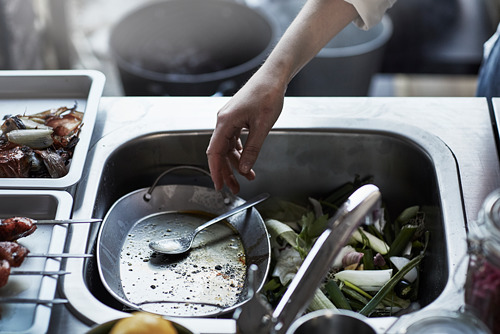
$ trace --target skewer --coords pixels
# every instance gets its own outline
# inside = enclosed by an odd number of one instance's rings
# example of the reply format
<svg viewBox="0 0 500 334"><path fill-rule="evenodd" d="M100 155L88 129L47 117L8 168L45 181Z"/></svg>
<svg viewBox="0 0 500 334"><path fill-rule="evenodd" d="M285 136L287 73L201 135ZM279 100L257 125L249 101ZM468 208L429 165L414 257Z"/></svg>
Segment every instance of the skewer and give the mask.
<svg viewBox="0 0 500 334"><path fill-rule="evenodd" d="M0 241L14 241L20 238L28 236L35 232L39 224L40 225L56 225L79 224L86 223L84 224L101 222L103 219L73 219L51 220L37 220L25 217L10 217L12 218L0 219Z"/></svg>
<svg viewBox="0 0 500 334"><path fill-rule="evenodd" d="M63 275L70 274L70 272L66 271L12 271L11 270L10 275L41 275L45 276L58 275Z"/></svg>
<svg viewBox="0 0 500 334"><path fill-rule="evenodd" d="M35 253L29 253L28 252L27 257L38 257L57 258L91 258L95 255L91 254L71 254L67 253L55 254Z"/></svg>
<svg viewBox="0 0 500 334"><path fill-rule="evenodd" d="M64 304L68 303L68 300L64 299L46 299L28 298L6 297L0 297L0 304L15 303L21 303L25 304L25 303L46 304Z"/></svg>
<svg viewBox="0 0 500 334"><path fill-rule="evenodd" d="M46 225L65 224L74 224L93 223L97 223L102 222L102 219L96 219L72 219L52 220L34 220L34 224L37 225L41 225L48 224Z"/></svg>

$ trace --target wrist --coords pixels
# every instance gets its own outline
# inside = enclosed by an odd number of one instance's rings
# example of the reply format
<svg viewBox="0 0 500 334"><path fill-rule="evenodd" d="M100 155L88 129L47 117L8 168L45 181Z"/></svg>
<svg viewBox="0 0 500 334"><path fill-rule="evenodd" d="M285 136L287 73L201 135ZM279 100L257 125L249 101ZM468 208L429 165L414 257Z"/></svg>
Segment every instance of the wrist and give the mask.
<svg viewBox="0 0 500 334"><path fill-rule="evenodd" d="M283 58L276 60L269 58L261 67L254 76L255 79L262 83L266 85L269 89L278 91L284 95L289 83L292 79L296 72L292 69L292 65Z"/></svg>

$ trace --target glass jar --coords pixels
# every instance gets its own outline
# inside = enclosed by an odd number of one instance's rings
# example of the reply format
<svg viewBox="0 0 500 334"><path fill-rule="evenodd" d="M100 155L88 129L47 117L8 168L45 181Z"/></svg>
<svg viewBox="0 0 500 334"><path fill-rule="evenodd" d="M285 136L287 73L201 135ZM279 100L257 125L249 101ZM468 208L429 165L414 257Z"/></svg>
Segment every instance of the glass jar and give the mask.
<svg viewBox="0 0 500 334"><path fill-rule="evenodd" d="M487 196L479 213L476 229L469 231L469 262L465 290L465 300L467 309L486 324L493 333L500 333L500 190L497 190Z"/></svg>

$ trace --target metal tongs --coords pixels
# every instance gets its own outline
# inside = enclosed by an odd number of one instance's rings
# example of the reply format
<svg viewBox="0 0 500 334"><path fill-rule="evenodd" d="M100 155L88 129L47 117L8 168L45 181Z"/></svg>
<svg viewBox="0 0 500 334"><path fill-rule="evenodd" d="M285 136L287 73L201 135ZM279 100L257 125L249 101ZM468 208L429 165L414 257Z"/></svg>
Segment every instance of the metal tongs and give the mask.
<svg viewBox="0 0 500 334"><path fill-rule="evenodd" d="M295 319L303 313L312 299L316 290L320 285L330 269L331 265L341 249L347 243L352 233L363 223L370 224L380 215L381 195L379 190L376 186L369 184L361 187L353 193L328 222L328 228L319 236L275 310L273 311L270 306L257 291L257 283L253 277L253 273L258 268L254 265L249 268L249 290L250 300L234 312L238 334L280 334L285 333Z"/></svg>

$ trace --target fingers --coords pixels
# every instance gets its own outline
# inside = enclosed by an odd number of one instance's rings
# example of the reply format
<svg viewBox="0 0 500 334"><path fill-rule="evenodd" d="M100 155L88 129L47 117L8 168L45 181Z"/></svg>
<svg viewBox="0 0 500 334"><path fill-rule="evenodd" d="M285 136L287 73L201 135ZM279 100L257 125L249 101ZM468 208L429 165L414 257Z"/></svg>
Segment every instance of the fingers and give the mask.
<svg viewBox="0 0 500 334"><path fill-rule="evenodd" d="M226 141L226 147L221 151L227 154L222 154L216 151L215 147L223 147L218 145L216 135L214 134L211 139L211 141L207 150L208 163L213 182L216 190L221 190L225 184L230 189L232 193L236 194L240 191L240 186L233 172L233 168L238 169L239 164L241 157L241 152L243 147L239 138L235 138ZM255 180L255 172L251 169L248 173L239 173L249 180Z"/></svg>
<svg viewBox="0 0 500 334"><path fill-rule="evenodd" d="M252 175L252 173L255 178L255 174L252 169L257 159L263 144L269 132L268 128L258 127L254 127L253 131L249 132L248 137L246 141L239 160L239 164L237 167L239 171L242 175Z"/></svg>
<svg viewBox="0 0 500 334"><path fill-rule="evenodd" d="M212 180L214 184L214 186L217 191L221 190L224 184L223 169L222 165L221 163L225 160L219 156L214 155L210 150L207 150L207 155L209 168Z"/></svg>
<svg viewBox="0 0 500 334"><path fill-rule="evenodd" d="M217 114L217 122L207 150L208 163L216 189L221 190L225 183L233 193L239 192L239 185L232 168L248 180L254 180L256 175L253 168L265 139L280 113L283 103L283 94L269 94L268 90L245 89L245 85ZM246 143L242 146L240 136L242 129L248 129L249 133ZM251 98L256 99L253 103Z"/></svg>
<svg viewBox="0 0 500 334"><path fill-rule="evenodd" d="M240 129L231 127L228 132L227 127L223 126L224 122L218 122L210 140L210 142L206 152L210 171L214 184L215 190L221 190L225 184L235 194L239 192L239 185L233 173L232 167L239 158L240 154L239 152L242 148L241 142L239 140Z"/></svg>
<svg viewBox="0 0 500 334"><path fill-rule="evenodd" d="M226 155L229 148L229 143L224 136L217 135L217 128L213 134L210 140L209 145L206 152L210 172L214 186L216 190L221 190L225 182L224 180L228 178L227 174L233 172L227 170Z"/></svg>
<svg viewBox="0 0 500 334"><path fill-rule="evenodd" d="M252 169L257 159L258 155L260 151L260 147L259 146L249 145L245 145L245 147L242 153L239 163L237 167L239 171L242 175L248 175L252 173L255 175L255 174Z"/></svg>
<svg viewBox="0 0 500 334"><path fill-rule="evenodd" d="M229 158L230 157L224 158L225 162L225 163L222 174L223 178L223 181L233 194L237 194L239 192L240 188L239 184L234 174L233 173L232 164Z"/></svg>
<svg viewBox="0 0 500 334"><path fill-rule="evenodd" d="M234 169L238 170L239 174L243 176L248 180L250 180L250 181L255 179L255 173L251 168L247 171L246 172L242 172L240 168L239 169L243 148L241 141L238 137L236 147L228 156L230 163L231 161L231 165Z"/></svg>

